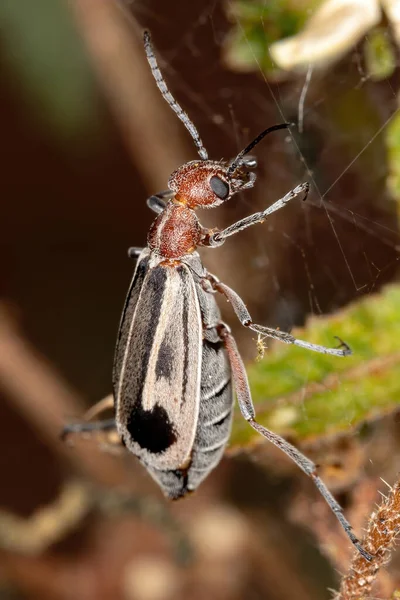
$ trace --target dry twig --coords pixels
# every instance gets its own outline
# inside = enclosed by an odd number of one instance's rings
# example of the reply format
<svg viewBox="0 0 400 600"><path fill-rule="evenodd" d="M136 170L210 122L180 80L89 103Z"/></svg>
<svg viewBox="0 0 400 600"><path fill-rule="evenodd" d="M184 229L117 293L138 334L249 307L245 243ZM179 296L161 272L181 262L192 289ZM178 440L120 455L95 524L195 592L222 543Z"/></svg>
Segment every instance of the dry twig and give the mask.
<svg viewBox="0 0 400 600"><path fill-rule="evenodd" d="M25 518L4 510L0 510L0 548L9 550L27 555L37 555L46 550L50 545L59 541L79 524L92 506L90 489L77 481L68 481L63 487L60 494L54 502L37 510L31 517Z"/></svg>
<svg viewBox="0 0 400 600"><path fill-rule="evenodd" d="M78 28L87 48L90 59L97 74L99 83L107 98L111 110L130 154L137 166L142 177L152 192L155 188L163 189L168 176L178 165L188 160L191 146L187 140L187 151L184 140L184 130L162 98L155 84L146 59L140 33L140 28L133 17L128 18L130 12L121 10L123 5L107 0L70 0L69 4Z"/></svg>
<svg viewBox="0 0 400 600"><path fill-rule="evenodd" d="M367 531L363 541L363 547L375 557L369 564L359 553L354 554L348 574L343 577L340 588L335 600L361 600L369 596L379 570L389 563L400 526L400 481L397 481L383 502L372 514L369 521Z"/></svg>

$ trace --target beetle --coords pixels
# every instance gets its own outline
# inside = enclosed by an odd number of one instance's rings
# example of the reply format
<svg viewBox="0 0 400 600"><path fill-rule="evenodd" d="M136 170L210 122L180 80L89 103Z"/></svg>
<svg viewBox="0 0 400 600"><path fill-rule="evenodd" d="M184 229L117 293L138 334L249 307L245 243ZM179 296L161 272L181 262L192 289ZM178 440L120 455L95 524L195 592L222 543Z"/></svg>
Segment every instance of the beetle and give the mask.
<svg viewBox="0 0 400 600"><path fill-rule="evenodd" d="M159 68L151 43L148 31L144 32L144 46L153 76L164 98L191 134L200 158L189 162L176 169L169 178L167 191L151 196L146 203L158 215L150 228L146 249L131 248L128 255L138 260L123 310L117 340L113 371L113 393L114 419L66 425L65 434L97 430L116 431L123 445L139 459L169 498L177 499L196 489L221 460L231 432L234 388L241 413L251 427L284 452L312 479L354 545L367 560L371 558L354 534L339 505L318 475L315 464L290 443L257 422L246 371L230 329L222 320L214 295L219 294L228 300L243 326L261 335L317 352L342 357L350 354L351 350L343 341L338 348L329 348L297 339L288 333L254 323L246 306L238 294L205 269L197 251L198 246L219 247L230 237L249 227L263 222L272 214L299 196L307 198L309 183L300 184L265 210L246 217L222 230L203 228L195 213L197 208L212 208L230 200L235 194L254 187L256 160L248 154L270 132L290 127L285 123L265 129L230 162L209 160L197 129L169 91ZM99 408L91 411L92 416L105 408L101 402Z"/></svg>

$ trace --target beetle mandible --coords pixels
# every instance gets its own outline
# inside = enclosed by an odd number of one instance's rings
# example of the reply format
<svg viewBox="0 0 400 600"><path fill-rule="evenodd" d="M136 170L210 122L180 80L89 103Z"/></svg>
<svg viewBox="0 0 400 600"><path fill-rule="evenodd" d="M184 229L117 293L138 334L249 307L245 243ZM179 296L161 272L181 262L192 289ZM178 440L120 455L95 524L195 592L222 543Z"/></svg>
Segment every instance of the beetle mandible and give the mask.
<svg viewBox="0 0 400 600"><path fill-rule="evenodd" d="M371 558L354 534L339 505L318 475L315 464L289 443L257 422L246 371L229 327L222 320L214 295L219 293L228 300L242 325L260 335L321 353L342 357L352 353L343 341L339 348L329 348L300 340L287 333L254 323L242 299L231 289L206 270L196 250L198 246L216 247L222 245L226 239L255 224L262 223L274 212L282 208L298 196L308 197L309 183L300 184L265 210L251 215L222 230L208 229L200 225L195 209L217 207L240 191L254 187L256 160L248 154L269 132L290 127L287 123L266 128L229 163L210 160L196 128L169 91L158 66L147 30L144 34L144 46L153 76L163 96L191 134L200 158L182 165L169 178L167 191L151 196L146 203L157 215L149 231L147 249L130 248L129 254L137 263L120 322L113 369L114 419L71 424L65 428L64 434L98 430L116 430L122 443L141 461L169 499L176 499L194 491L221 459L230 435L233 407L233 386L242 415L254 429L284 452L312 479L354 545L367 560ZM91 411L92 415L104 409L103 404Z"/></svg>

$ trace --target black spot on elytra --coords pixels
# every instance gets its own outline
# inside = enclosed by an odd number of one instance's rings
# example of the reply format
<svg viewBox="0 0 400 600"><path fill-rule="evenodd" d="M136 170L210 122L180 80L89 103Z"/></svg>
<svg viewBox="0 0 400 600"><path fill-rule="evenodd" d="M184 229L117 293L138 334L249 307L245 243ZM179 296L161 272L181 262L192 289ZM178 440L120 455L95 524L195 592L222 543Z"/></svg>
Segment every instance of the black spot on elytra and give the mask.
<svg viewBox="0 0 400 600"><path fill-rule="evenodd" d="M158 379L163 377L171 381L173 363L174 357L173 350L170 344L166 342L165 337L161 344L159 349L155 371L157 380Z"/></svg>
<svg viewBox="0 0 400 600"><path fill-rule="evenodd" d="M177 438L173 425L170 421L166 410L157 403L151 411L146 411L140 406L135 406L127 422L127 428L134 441L139 444L141 448L145 449L154 454L160 453L166 450L176 442Z"/></svg>

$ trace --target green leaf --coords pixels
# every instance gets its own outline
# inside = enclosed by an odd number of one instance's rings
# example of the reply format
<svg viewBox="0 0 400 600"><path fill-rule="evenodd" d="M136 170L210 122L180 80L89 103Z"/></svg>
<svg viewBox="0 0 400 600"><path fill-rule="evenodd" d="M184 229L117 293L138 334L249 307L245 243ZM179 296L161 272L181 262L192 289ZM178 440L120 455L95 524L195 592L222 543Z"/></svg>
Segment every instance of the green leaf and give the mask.
<svg viewBox="0 0 400 600"><path fill-rule="evenodd" d="M274 342L272 350L263 360L248 366L248 374L258 421L263 425L294 440L301 440L330 435L351 430L367 421L393 411L400 402L400 285L386 287L381 294L367 297L332 316L310 319L305 329L292 332L296 337L315 343L332 346L337 335L352 347L353 356L343 358L324 355ZM233 446L244 446L260 440L260 436L245 421L237 410L231 442Z"/></svg>

